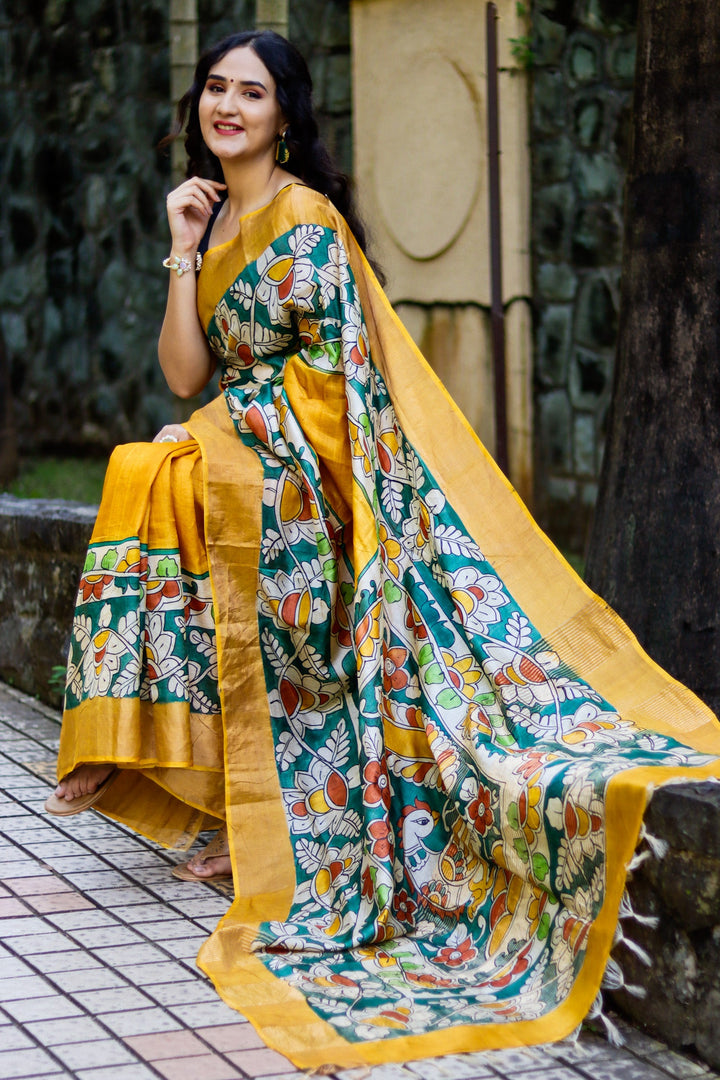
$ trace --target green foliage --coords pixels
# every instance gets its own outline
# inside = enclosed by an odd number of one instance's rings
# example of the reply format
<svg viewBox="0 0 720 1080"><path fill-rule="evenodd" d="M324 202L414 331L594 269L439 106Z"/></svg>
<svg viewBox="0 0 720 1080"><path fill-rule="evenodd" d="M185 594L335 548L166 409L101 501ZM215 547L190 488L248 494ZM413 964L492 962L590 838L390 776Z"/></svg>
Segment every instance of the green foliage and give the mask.
<svg viewBox="0 0 720 1080"><path fill-rule="evenodd" d="M99 504L106 465L106 460L51 457L26 459L21 465L17 478L1 489L22 498L59 498L90 504Z"/></svg>
<svg viewBox="0 0 720 1080"><path fill-rule="evenodd" d="M519 66L524 69L529 69L533 67L535 60L535 56L532 39L531 35L522 35L518 37L509 38L510 49L511 53L516 60ZM516 4L516 12L519 18L529 18L530 13L528 7L519 0Z"/></svg>
<svg viewBox="0 0 720 1080"><path fill-rule="evenodd" d="M53 665L50 676L48 679L48 688L55 693L62 694L65 688L66 672L66 665Z"/></svg>

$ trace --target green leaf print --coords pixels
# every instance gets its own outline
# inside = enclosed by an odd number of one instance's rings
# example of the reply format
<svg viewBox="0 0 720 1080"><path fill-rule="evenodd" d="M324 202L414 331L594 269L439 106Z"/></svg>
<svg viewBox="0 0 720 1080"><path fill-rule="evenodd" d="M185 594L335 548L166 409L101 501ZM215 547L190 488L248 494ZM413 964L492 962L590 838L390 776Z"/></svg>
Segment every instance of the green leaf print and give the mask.
<svg viewBox="0 0 720 1080"><path fill-rule="evenodd" d="M491 705L495 703L495 695L489 691L485 693L480 693L474 696L473 700L480 705Z"/></svg>
<svg viewBox="0 0 720 1080"><path fill-rule="evenodd" d="M383 587L384 594L389 603L400 601L402 597L402 592L395 584L390 581L386 580Z"/></svg>
<svg viewBox="0 0 720 1080"><path fill-rule="evenodd" d="M444 708L450 709L456 707L461 704L462 700L456 692L450 688L446 688L437 696L437 704Z"/></svg>
<svg viewBox="0 0 720 1080"><path fill-rule="evenodd" d="M379 884L376 888L376 894L378 905L381 909L386 906L390 897L390 890L388 886L384 884Z"/></svg>
<svg viewBox="0 0 720 1080"><path fill-rule="evenodd" d="M418 663L421 667L431 662L433 658L433 651L431 643L426 643L420 650L418 654Z"/></svg>
<svg viewBox="0 0 720 1080"><path fill-rule="evenodd" d="M427 669L424 674L424 679L427 684L436 684L444 682L445 676L439 664L433 662Z"/></svg>
<svg viewBox="0 0 720 1080"><path fill-rule="evenodd" d="M105 570L110 570L114 568L118 560L118 552L116 548L111 548L106 552L101 561L101 568Z"/></svg>
<svg viewBox="0 0 720 1080"><path fill-rule="evenodd" d="M180 569L177 560L169 556L166 556L157 562L157 573L159 577L173 577L178 576Z"/></svg>
<svg viewBox="0 0 720 1080"><path fill-rule="evenodd" d="M532 857L532 868L535 878L539 881L544 881L549 871L549 866L547 860L543 854L537 851Z"/></svg>
<svg viewBox="0 0 720 1080"><path fill-rule="evenodd" d="M523 862L529 862L529 855L524 837L514 838L513 845L518 855Z"/></svg>

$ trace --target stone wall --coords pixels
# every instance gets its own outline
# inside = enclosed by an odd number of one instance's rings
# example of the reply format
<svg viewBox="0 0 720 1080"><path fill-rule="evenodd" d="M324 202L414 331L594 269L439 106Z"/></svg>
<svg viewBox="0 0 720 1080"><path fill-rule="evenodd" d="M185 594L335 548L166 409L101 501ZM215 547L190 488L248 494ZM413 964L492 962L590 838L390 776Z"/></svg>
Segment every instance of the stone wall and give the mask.
<svg viewBox="0 0 720 1080"><path fill-rule="evenodd" d="M532 122L534 295L536 304L536 513L555 540L577 552L583 549L596 496L611 381L617 326L621 253L623 182L629 148L636 0L538 0L533 6L533 118Z"/></svg>
<svg viewBox="0 0 720 1080"><path fill-rule="evenodd" d="M50 704L59 705L62 699L62 680L53 677L66 663L74 608L80 576L97 509L56 500L21 499L0 493L0 679L41 698Z"/></svg>
<svg viewBox="0 0 720 1080"><path fill-rule="evenodd" d="M644 818L648 832L660 840L663 847L632 874L628 890L636 914L658 920L656 925L626 920L623 931L647 953L653 963L648 964L621 943L614 954L621 964L626 984L643 988L642 998L623 989L614 993L615 1003L643 1029L676 1049L692 1049L714 1068L720 1068L720 1031L717 1020L720 1003L720 785L714 781L694 784L673 784L657 789Z"/></svg>
<svg viewBox="0 0 720 1080"><path fill-rule="evenodd" d="M155 148L170 125L167 0L0 0L0 46L6 59L0 71L0 127L6 135L0 163L0 228L4 254L0 276L1 322L7 346L20 448L25 452L56 447L104 453L117 442L149 437L164 421L187 414L188 403L176 403L167 390L156 360L156 342L163 311L168 272L160 267L169 243L163 203L169 183L169 159ZM305 50L316 77L323 129L346 168L350 163L349 46L348 0L293 0L289 32ZM254 0L199 0L201 48L232 31L253 26Z"/></svg>

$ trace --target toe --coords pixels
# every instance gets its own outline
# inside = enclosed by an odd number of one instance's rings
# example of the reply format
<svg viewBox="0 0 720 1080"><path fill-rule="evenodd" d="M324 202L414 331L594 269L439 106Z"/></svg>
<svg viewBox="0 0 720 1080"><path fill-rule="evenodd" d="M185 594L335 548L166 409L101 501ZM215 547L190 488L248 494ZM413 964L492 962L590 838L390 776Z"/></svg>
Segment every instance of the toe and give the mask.
<svg viewBox="0 0 720 1080"><path fill-rule="evenodd" d="M212 858L204 865L210 868L210 872L216 876L228 874L232 873L231 864L229 856L221 856Z"/></svg>

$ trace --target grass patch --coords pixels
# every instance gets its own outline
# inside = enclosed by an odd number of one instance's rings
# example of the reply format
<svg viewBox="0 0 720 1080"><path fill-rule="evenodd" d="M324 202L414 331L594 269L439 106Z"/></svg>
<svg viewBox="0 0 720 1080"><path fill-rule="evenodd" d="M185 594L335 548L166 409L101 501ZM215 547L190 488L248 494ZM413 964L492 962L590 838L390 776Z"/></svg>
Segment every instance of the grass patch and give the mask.
<svg viewBox="0 0 720 1080"><path fill-rule="evenodd" d="M107 464L106 460L49 456L40 458L30 458L21 462L18 476L1 490L22 498L59 498L90 504L99 504Z"/></svg>

